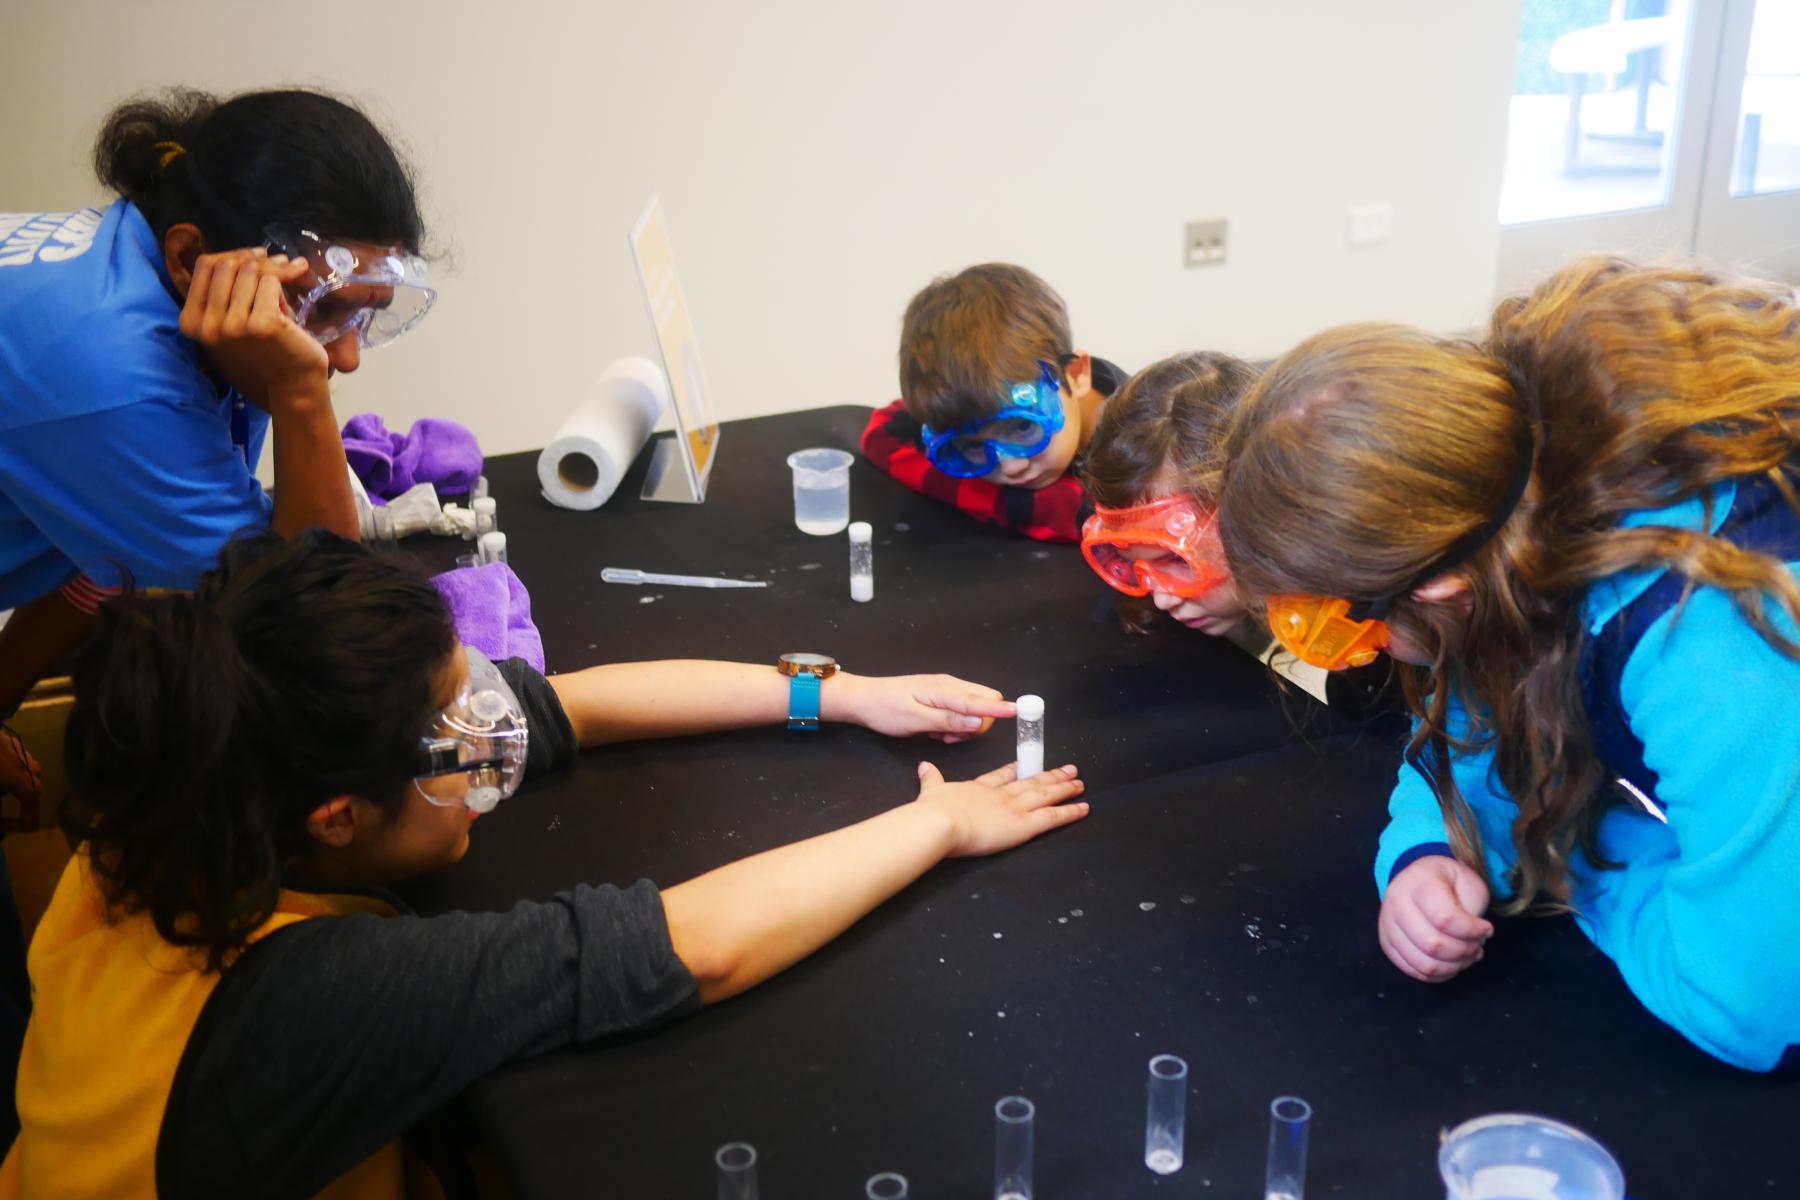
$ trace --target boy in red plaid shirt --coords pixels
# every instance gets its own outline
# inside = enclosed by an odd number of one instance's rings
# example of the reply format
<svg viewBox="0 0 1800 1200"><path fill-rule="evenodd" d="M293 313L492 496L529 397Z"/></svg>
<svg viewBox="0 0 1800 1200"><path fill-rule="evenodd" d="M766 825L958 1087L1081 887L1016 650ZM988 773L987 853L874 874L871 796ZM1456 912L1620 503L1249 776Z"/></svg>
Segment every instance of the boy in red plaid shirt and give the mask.
<svg viewBox="0 0 1800 1200"><path fill-rule="evenodd" d="M1108 361L1074 350L1064 301L1040 278L1022 267L986 263L934 281L912 299L904 316L899 357L902 398L875 412L861 438L862 452L877 466L916 491L959 508L982 521L1018 531L1037 540L1076 542L1090 505L1076 471L1080 454L1091 438L1105 400L1123 383L1126 374Z"/></svg>

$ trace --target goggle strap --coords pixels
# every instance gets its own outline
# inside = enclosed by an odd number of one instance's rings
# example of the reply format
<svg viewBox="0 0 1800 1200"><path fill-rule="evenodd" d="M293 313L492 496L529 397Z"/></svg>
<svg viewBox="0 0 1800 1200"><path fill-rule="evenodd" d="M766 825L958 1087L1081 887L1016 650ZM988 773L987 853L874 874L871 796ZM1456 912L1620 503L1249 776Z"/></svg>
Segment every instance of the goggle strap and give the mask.
<svg viewBox="0 0 1800 1200"><path fill-rule="evenodd" d="M1506 497L1490 518L1458 539L1442 554L1397 591L1368 600L1352 602L1345 615L1355 621L1385 619L1395 600L1440 575L1465 563L1483 548L1513 515L1530 481L1534 462L1535 442L1529 419L1521 414L1517 443L1520 453L1520 465L1511 483Z"/></svg>

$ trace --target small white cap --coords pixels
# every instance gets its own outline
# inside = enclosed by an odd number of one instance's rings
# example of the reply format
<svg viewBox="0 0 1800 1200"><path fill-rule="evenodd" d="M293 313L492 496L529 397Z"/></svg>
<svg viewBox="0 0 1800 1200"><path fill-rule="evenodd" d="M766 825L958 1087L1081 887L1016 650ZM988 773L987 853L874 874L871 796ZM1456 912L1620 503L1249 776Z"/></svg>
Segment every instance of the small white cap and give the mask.
<svg viewBox="0 0 1800 1200"><path fill-rule="evenodd" d="M850 523L848 527L848 535L850 540L854 542L869 542L872 538L872 527L869 522L859 521Z"/></svg>
<svg viewBox="0 0 1800 1200"><path fill-rule="evenodd" d="M1042 720L1045 712L1045 704L1043 699L1036 695L1029 694L1018 696L1016 703L1018 720L1035 721Z"/></svg>
<svg viewBox="0 0 1800 1200"><path fill-rule="evenodd" d="M485 558L505 551L507 547L507 536L504 532L494 531L482 535L479 540L478 545Z"/></svg>
<svg viewBox="0 0 1800 1200"><path fill-rule="evenodd" d="M475 498L471 504L471 510L478 514L494 514L497 510L497 503L495 498L483 495Z"/></svg>

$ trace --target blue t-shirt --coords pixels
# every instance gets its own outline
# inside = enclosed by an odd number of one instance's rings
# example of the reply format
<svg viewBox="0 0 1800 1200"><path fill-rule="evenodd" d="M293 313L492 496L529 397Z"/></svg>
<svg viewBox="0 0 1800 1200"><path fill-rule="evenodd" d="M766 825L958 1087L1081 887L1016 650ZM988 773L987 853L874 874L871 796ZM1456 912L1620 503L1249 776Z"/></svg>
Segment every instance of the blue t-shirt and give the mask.
<svg viewBox="0 0 1800 1200"><path fill-rule="evenodd" d="M273 506L252 472L269 425L266 412L218 389L201 367L197 347L177 329L180 306L169 284L157 239L136 207L121 199L104 211L0 215L0 610L52 592L78 570L105 587L118 586L124 568L140 586L190 588L235 532L267 527Z"/></svg>

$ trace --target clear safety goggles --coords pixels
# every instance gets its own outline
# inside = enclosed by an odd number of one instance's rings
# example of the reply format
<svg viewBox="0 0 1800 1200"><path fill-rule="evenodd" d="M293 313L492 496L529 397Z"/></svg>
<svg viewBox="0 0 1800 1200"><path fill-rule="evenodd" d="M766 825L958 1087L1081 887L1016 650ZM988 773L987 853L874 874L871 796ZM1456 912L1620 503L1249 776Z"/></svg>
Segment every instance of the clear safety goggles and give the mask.
<svg viewBox="0 0 1800 1200"><path fill-rule="evenodd" d="M1282 595L1267 597L1267 614L1271 632L1282 647L1304 662L1332 671L1367 665L1389 646L1390 634L1386 621L1370 613L1370 604L1355 605L1343 598Z"/></svg>
<svg viewBox="0 0 1800 1200"><path fill-rule="evenodd" d="M528 744L528 723L517 697L493 662L477 649L464 646L470 673L457 698L434 719L431 729L421 738L414 788L429 802L442 807L460 806L485 814L516 791L524 774Z"/></svg>
<svg viewBox="0 0 1800 1200"><path fill-rule="evenodd" d="M1090 566L1110 586L1129 595L1144 596L1155 590L1187 598L1199 597L1230 577L1214 515L1182 493L1153 502L1125 508L1098 507L1082 526L1081 549Z"/></svg>
<svg viewBox="0 0 1800 1200"><path fill-rule="evenodd" d="M921 429L928 459L943 473L960 478L982 477L998 468L1001 458L1028 458L1042 452L1064 426L1065 418L1060 395L1060 378L1056 367L1040 359L1037 381L1010 385L1000 412L946 431L936 431L928 424Z"/></svg>
<svg viewBox="0 0 1800 1200"><path fill-rule="evenodd" d="M321 344L329 345L354 332L364 348L375 348L394 341L422 320L435 302L436 291L426 283L426 267L422 258L359 242L330 240L298 227L274 225L263 231L268 252L307 262L312 271L291 293L294 319Z"/></svg>

